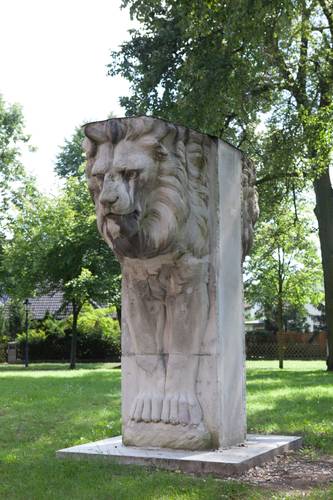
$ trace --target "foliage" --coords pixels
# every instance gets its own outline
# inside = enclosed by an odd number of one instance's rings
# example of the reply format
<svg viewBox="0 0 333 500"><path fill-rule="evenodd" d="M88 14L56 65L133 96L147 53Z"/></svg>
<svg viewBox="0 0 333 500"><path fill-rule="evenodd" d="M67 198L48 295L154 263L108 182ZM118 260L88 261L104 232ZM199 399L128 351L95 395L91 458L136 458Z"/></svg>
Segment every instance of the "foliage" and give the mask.
<svg viewBox="0 0 333 500"><path fill-rule="evenodd" d="M263 99L257 89L258 83L256 79L260 72L260 58L252 56L257 66L251 65L251 75L246 55L251 51L244 38L246 29L239 21L242 16L243 8L238 0L231 10L228 4L214 1L164 2L158 0L149 2L130 0L122 2L124 6L130 6L131 13L139 22L138 28L131 31L131 39L122 44L119 51L113 53L113 60L109 67L110 75L120 74L131 82L132 96L121 98L121 103L125 108L128 115L152 113L194 128L238 142L245 126L253 123L255 119L254 109L260 97L262 103L269 99L269 92Z"/></svg>
<svg viewBox="0 0 333 500"><path fill-rule="evenodd" d="M84 170L83 165L85 158L84 153L82 147L82 142L84 138L84 134L82 128L78 126L75 130L71 138L65 140L65 144L61 148L61 150L57 156L55 167L56 173L61 177L65 178L69 178L73 176L79 177L83 179L84 175Z"/></svg>
<svg viewBox="0 0 333 500"><path fill-rule="evenodd" d="M331 257L333 250L333 198L328 169L332 159L333 137L333 15L332 1L327 0L267 0L204 1L123 0L123 7L129 6L132 17L138 21L138 28L131 31L131 37L113 55L109 70L111 75L122 75L131 83L132 96L120 99L128 114L153 113L218 136L242 146L257 162L259 174L259 184L263 212L281 201L286 192L295 194L312 182L316 196L316 215L318 220L325 288L325 298L329 339L329 356L328 369L333 370L333 266ZM266 119L267 132L259 138L258 119Z"/></svg>
<svg viewBox="0 0 333 500"><path fill-rule="evenodd" d="M314 321L314 331L327 331L326 316L325 311L325 307L323 303L319 303L317 307L319 314L311 317Z"/></svg>
<svg viewBox="0 0 333 500"><path fill-rule="evenodd" d="M12 226L13 237L8 243L5 256L7 268L10 272L12 280L7 292L12 296L18 295L22 298L38 293L42 293L61 289L65 292L67 301L85 301L88 297L94 300L107 303L112 301L110 294L113 284L113 279L118 277L120 273L118 264L108 250L98 234L94 215L86 185L78 179L74 178L69 180L63 192L58 198L47 198L41 195L35 199L34 204L29 203L25 205Z"/></svg>
<svg viewBox="0 0 333 500"><path fill-rule="evenodd" d="M281 132L292 146L290 157L303 160L306 153L312 159L311 148L324 160L332 150L333 131L332 122L332 67L333 13L327 0L263 1L236 0L231 3L214 0L178 2L174 0L166 3L162 0L123 0L123 7L129 6L132 17L138 21L138 27L131 31L131 38L122 44L119 50L113 53L109 71L111 75L120 74L131 82L132 96L120 99L128 114L152 113L227 139L241 140L249 144L258 113L264 113L274 109L274 114L268 114L271 126ZM285 173L290 163L281 162ZM296 132L295 141L290 141L291 132ZM316 167L321 163L317 157Z"/></svg>
<svg viewBox="0 0 333 500"><path fill-rule="evenodd" d="M261 212L271 212L287 193L303 190L327 168L333 145L333 14L325 0L267 1L238 0L224 3L217 0L191 1L184 2L155 0L123 0L123 7L130 7L131 16L138 21L136 29L131 31L131 38L122 44L119 50L112 53L109 75L121 75L130 81L132 94L120 100L129 115L151 113L226 139L241 147L253 157L257 166ZM266 126L256 127L261 120Z"/></svg>
<svg viewBox="0 0 333 500"><path fill-rule="evenodd" d="M7 341L15 339L17 333L23 329L25 318L25 309L23 303L16 300L12 299L0 304L0 338L4 337Z"/></svg>
<svg viewBox="0 0 333 500"><path fill-rule="evenodd" d="M20 149L21 145L27 142L29 138L24 132L24 124L22 112L20 106L16 105L7 105L0 94L0 201L0 207L1 223L6 211L4 210L10 208L10 203L15 201L15 197L20 193L20 182L25 176L24 169L20 161Z"/></svg>
<svg viewBox="0 0 333 500"><path fill-rule="evenodd" d="M115 307L99 309L95 309L90 305L86 305L83 310L78 320L78 336L77 355L80 360L102 360L119 359L120 355L120 331L118 321L112 318L112 314L115 314ZM32 328L29 329L29 356L31 361L62 360L67 359L70 346L72 322L71 316L63 320L56 320L48 315L44 320L32 322ZM23 357L25 342L25 332L16 336L19 343L19 356Z"/></svg>
<svg viewBox="0 0 333 500"><path fill-rule="evenodd" d="M34 196L36 190L33 179L27 175L20 160L21 147L28 142L29 138L24 132L24 124L22 112L20 106L16 105L7 105L0 94L0 294L4 293L4 285L8 277L8 274L3 262L3 257L5 241L9 231L10 224L15 214L21 207L25 200L30 199Z"/></svg>
<svg viewBox="0 0 333 500"><path fill-rule="evenodd" d="M119 302L119 265L97 232L95 216L86 185L80 178L75 177L68 180L62 193L56 198L50 198L40 195L35 197L34 202L26 202L11 225L12 236L5 246L4 260L8 275L7 284L7 294L18 299L60 290L64 292L65 301L73 306L73 314L71 356L71 366L75 367L76 333L77 319L84 303L91 299L100 304L112 303L114 294L114 304Z"/></svg>
<svg viewBox="0 0 333 500"><path fill-rule="evenodd" d="M13 339L16 337L17 333L21 331L23 327L25 319L25 309L23 303L16 300L12 299L6 304L7 328L7 335Z"/></svg>
<svg viewBox="0 0 333 500"><path fill-rule="evenodd" d="M51 314L47 313L46 314L43 320L31 320L29 324L29 332L33 330L42 332L45 337L52 335L58 336L60 337L65 335L65 331L68 326L68 318L60 320L54 318Z"/></svg>
<svg viewBox="0 0 333 500"><path fill-rule="evenodd" d="M114 306L106 308L95 309L89 304L85 305L78 321L78 331L80 335L90 335L97 332L106 337L112 337L117 344L120 345L120 331L118 322L115 319L116 313L116 309Z"/></svg>
<svg viewBox="0 0 333 500"><path fill-rule="evenodd" d="M4 303L0 303L0 340L6 334L7 330L7 327L8 321Z"/></svg>
<svg viewBox="0 0 333 500"><path fill-rule="evenodd" d="M82 162L84 158L81 147L82 133L81 129L76 129L71 140L67 141L58 156L56 167L58 174L68 178L61 194L55 198L48 198L35 191L33 198L29 197L21 204L19 212L11 223L9 237L2 249L3 257L3 268L6 272L5 287L7 294L19 300L30 296L61 290L64 295L65 303L70 303L73 311L72 321L71 368L75 366L77 327L77 321L81 310L85 302L92 299L100 304L112 303L112 295L115 304L119 307L120 269L118 263L102 241L97 231L94 211L83 175Z"/></svg>
<svg viewBox="0 0 333 500"><path fill-rule="evenodd" d="M284 328L291 313L304 317L306 304L318 304L322 298L322 292L321 288L322 278L320 263L315 244L310 238L312 229L309 214L299 211L297 221L294 214L287 202L276 210L273 218L261 221L257 228L254 248L251 256L246 263L245 270L247 277L245 285L246 300L250 303L260 305L260 313L277 324L280 331Z"/></svg>
<svg viewBox="0 0 333 500"><path fill-rule="evenodd" d="M6 354L8 339L7 334L6 336L7 330L7 324L8 326L7 315L5 309L4 304L0 303L0 363L4 362L6 359Z"/></svg>
<svg viewBox="0 0 333 500"><path fill-rule="evenodd" d="M307 321L306 311L292 305L288 304L284 311L283 318L284 330L289 331L308 332L310 327ZM320 268L318 270L318 275L322 274ZM320 281L318 278L318 283L320 287Z"/></svg>

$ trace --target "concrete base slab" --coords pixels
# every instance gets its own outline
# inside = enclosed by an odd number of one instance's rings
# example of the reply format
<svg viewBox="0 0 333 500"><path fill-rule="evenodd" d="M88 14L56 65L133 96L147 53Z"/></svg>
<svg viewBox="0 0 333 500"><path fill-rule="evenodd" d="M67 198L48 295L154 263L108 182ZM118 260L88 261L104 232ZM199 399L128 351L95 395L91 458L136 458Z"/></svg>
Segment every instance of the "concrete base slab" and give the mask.
<svg viewBox="0 0 333 500"><path fill-rule="evenodd" d="M213 474L219 476L233 475L242 473L252 467L273 459L276 455L281 454L289 450L299 448L302 443L302 438L294 436L254 435L249 434L243 445L212 451L188 451L157 448L142 448L123 446L121 436L116 437L63 449L56 452L57 458L66 458L85 459L96 458L105 459L117 464L133 464L199 474Z"/></svg>

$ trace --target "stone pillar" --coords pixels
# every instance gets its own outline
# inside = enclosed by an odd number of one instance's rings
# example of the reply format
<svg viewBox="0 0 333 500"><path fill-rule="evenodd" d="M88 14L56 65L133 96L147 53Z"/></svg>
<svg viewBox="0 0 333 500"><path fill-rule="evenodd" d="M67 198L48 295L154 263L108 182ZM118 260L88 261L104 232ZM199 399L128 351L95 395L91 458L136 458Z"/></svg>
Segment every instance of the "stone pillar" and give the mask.
<svg viewBox="0 0 333 500"><path fill-rule="evenodd" d="M258 213L253 168L240 151L218 139L152 117L135 117L94 122L85 126L88 182L95 203L99 230L120 261L123 275L122 340L122 415L124 444L147 447L152 446L193 450L212 449L242 443L246 435L245 394L245 359L243 317L243 293L241 263L251 244L254 223Z"/></svg>
<svg viewBox="0 0 333 500"><path fill-rule="evenodd" d="M216 325L216 334L218 339L217 356L217 377L219 400L218 442L219 446L228 446L240 443L245 439L246 431L245 396L245 343L243 293L243 288L241 264L242 259L241 236L241 197L242 157L240 152L219 140L218 147L219 195L219 218L216 223L218 228L217 259L216 263L217 283L216 300L217 304Z"/></svg>

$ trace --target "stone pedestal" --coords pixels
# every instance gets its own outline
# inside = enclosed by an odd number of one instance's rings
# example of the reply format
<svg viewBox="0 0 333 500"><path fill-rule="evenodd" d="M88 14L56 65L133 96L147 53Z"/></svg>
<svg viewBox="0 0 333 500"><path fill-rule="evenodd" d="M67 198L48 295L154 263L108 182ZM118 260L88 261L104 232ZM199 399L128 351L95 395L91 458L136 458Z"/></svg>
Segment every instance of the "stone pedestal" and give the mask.
<svg viewBox="0 0 333 500"><path fill-rule="evenodd" d="M243 295L241 263L251 244L253 228L258 213L253 168L240 151L218 139L151 117L135 117L97 122L85 125L88 183L95 203L99 230L120 261L123 279L122 302L122 408L123 444L127 446L156 447L193 450L214 449L244 442L246 431L244 372L245 355L243 321Z"/></svg>
<svg viewBox="0 0 333 500"><path fill-rule="evenodd" d="M293 436L255 435L248 435L246 441L240 446L234 446L227 449L221 449L213 451L191 451L150 448L125 447L122 443L121 436L76 446L62 450L57 451L57 458L88 459L100 459L107 460L112 463L141 465L174 471L179 471L197 474L211 474L221 477L240 474L252 467L261 465L277 456L290 450L298 449L302 443L302 438Z"/></svg>

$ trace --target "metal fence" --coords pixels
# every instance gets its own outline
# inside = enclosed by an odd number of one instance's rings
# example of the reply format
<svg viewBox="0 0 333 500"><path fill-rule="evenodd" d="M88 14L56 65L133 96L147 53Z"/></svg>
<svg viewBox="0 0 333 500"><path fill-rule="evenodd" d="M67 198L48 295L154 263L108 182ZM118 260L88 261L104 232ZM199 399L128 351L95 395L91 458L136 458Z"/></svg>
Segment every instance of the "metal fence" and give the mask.
<svg viewBox="0 0 333 500"><path fill-rule="evenodd" d="M280 347L278 343L263 343L251 342L246 341L246 359L251 360L267 359L268 360L279 359L279 348L282 348L282 355L283 359L314 360L325 360L327 357L327 351L326 346L315 344L288 344Z"/></svg>

